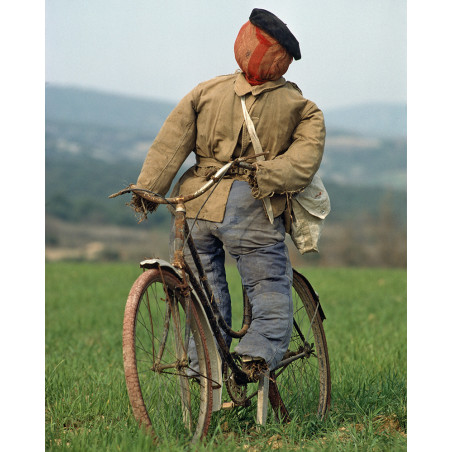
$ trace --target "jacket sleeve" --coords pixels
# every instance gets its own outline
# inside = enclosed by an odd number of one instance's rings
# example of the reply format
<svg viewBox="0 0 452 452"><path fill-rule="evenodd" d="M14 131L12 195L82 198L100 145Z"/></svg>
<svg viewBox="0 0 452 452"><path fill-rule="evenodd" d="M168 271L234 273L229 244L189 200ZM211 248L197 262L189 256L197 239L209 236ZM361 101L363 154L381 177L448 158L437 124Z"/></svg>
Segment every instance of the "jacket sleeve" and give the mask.
<svg viewBox="0 0 452 452"><path fill-rule="evenodd" d="M253 183L253 196L259 199L276 194L299 192L309 184L320 166L324 150L325 136L325 129L323 113L313 102L308 101L302 112L300 121L292 135L292 142L288 149L273 160L261 161L257 162L257 169Z"/></svg>
<svg viewBox="0 0 452 452"><path fill-rule="evenodd" d="M155 192L164 195L168 192L172 181L185 160L191 152L195 149L196 137L196 123L195 96L196 88L185 96L170 114L164 123L148 152L136 184L140 188L144 188Z"/></svg>

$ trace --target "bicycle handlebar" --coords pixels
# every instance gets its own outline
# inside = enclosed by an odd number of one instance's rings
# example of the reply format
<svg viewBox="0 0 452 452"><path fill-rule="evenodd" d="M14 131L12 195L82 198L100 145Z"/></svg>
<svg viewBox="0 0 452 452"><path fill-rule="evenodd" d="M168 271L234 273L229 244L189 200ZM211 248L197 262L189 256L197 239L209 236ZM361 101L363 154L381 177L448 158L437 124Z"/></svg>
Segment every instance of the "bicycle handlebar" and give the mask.
<svg viewBox="0 0 452 452"><path fill-rule="evenodd" d="M232 167L240 167L254 172L256 169L254 165L245 161L258 156L268 154L265 152L246 157L240 157L226 164L222 167L212 176L208 182L195 192L189 195L166 198L149 190L136 187L136 185L132 184L116 193L110 195L109 198L113 198L128 193L134 193L151 202L158 204L174 204L183 203L195 199L203 194L217 182L223 178Z"/></svg>

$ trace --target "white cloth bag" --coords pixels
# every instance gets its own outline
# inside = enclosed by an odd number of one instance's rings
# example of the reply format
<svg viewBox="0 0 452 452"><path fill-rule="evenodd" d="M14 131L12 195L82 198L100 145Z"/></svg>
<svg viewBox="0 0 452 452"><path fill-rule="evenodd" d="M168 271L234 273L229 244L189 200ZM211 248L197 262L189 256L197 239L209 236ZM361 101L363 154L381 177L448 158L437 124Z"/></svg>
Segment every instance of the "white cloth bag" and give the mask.
<svg viewBox="0 0 452 452"><path fill-rule="evenodd" d="M331 209L329 196L319 175L315 174L310 184L303 190L292 197L292 221L290 234L293 242L301 254L309 252L318 252L318 244L326 216L330 213Z"/></svg>

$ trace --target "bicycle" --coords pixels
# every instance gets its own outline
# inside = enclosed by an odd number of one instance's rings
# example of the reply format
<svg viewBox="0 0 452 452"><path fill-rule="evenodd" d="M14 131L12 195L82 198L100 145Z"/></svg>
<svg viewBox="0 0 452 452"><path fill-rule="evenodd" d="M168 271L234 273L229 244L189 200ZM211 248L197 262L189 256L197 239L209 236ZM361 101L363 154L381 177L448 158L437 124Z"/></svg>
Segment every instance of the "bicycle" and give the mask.
<svg viewBox="0 0 452 452"><path fill-rule="evenodd" d="M251 157L241 157L228 163L218 170L205 185L193 194L171 198L165 198L148 190L140 189L132 185L110 196L114 197L127 193L136 193L154 203L175 206L175 252L171 263L158 259L146 259L139 264L143 271L132 286L126 304L123 326L123 353L125 377L129 398L135 418L156 440L171 428L176 428L180 434L188 435L193 443L207 434L213 412L224 409L250 405L252 400L257 400L256 423L262 425L266 423L268 400L272 406L276 419L282 422L289 422L292 416L301 417L315 410L320 418L324 417L330 405L331 384L328 351L323 325L325 317L317 294L309 282L301 273L293 270L293 296L294 312L293 331L289 347L277 368L260 376L258 382L251 382L241 367L241 358L229 350L220 330L238 339L244 336L252 321L252 308L243 288L243 317L241 330L235 332L223 319L202 265L186 221L184 204L202 195L234 168L254 169L246 160ZM184 249L187 244L193 258L197 274L184 260ZM199 369L191 361L189 348L195 348L199 363ZM224 385L231 401L222 402Z"/></svg>

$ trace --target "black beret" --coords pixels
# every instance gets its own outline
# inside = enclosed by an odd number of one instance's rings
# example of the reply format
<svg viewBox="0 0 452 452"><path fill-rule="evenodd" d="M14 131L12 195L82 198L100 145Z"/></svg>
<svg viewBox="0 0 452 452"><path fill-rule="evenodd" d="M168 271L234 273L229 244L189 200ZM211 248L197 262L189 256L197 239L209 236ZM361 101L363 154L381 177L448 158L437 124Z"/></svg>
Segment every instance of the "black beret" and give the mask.
<svg viewBox="0 0 452 452"><path fill-rule="evenodd" d="M301 59L300 47L298 41L285 24L276 16L267 10L255 8L252 11L249 19L252 24L266 32L280 43L289 53L296 60Z"/></svg>

